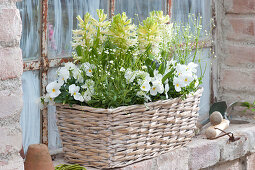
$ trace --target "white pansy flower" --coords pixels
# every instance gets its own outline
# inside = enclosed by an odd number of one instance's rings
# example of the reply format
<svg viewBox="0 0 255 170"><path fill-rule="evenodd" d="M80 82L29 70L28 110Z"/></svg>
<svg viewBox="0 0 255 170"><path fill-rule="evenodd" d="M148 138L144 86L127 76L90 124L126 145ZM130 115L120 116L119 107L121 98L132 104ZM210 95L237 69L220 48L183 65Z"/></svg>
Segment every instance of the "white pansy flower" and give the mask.
<svg viewBox="0 0 255 170"><path fill-rule="evenodd" d="M184 65L178 63L176 67L176 71L178 76L182 75L183 73L187 71L187 67L188 66Z"/></svg>
<svg viewBox="0 0 255 170"><path fill-rule="evenodd" d="M63 67L59 68L57 72L58 77L58 81L61 85L65 84L63 83L66 82L69 77L70 79L70 74L67 68L66 67Z"/></svg>
<svg viewBox="0 0 255 170"><path fill-rule="evenodd" d="M157 87L156 86L152 86L150 90L150 94L153 96L156 96L157 94Z"/></svg>
<svg viewBox="0 0 255 170"><path fill-rule="evenodd" d="M56 97L61 93L60 90L61 84L60 84L55 81L50 83L46 86L46 90L51 98L55 98Z"/></svg>
<svg viewBox="0 0 255 170"><path fill-rule="evenodd" d="M150 90L150 86L149 82L145 82L141 85L140 89L143 91L149 92L148 91Z"/></svg>
<svg viewBox="0 0 255 170"><path fill-rule="evenodd" d="M87 90L92 96L94 93L94 88L95 82L93 80L89 79L88 78L85 82L85 84L81 86L82 88L87 89Z"/></svg>
<svg viewBox="0 0 255 170"><path fill-rule="evenodd" d="M180 77L180 79L182 79L184 83L184 86L186 86L190 84L194 79L191 72L185 72L185 74L182 74Z"/></svg>
<svg viewBox="0 0 255 170"><path fill-rule="evenodd" d="M131 70L131 69L128 68L125 73L125 77L127 82L129 83L133 82L136 76L136 72Z"/></svg>
<svg viewBox="0 0 255 170"><path fill-rule="evenodd" d="M86 62L82 64L81 67L82 70L85 71L87 76L91 77L93 72L93 69L95 69L95 65L91 64L87 62Z"/></svg>
<svg viewBox="0 0 255 170"><path fill-rule="evenodd" d="M71 62L67 62L66 64L65 62L65 68L70 71L71 71L77 68L76 65Z"/></svg>
<svg viewBox="0 0 255 170"><path fill-rule="evenodd" d="M179 92L181 91L181 87L184 87L184 84L183 79L182 79L178 77L174 77L173 82L174 86L175 84L175 89L178 93Z"/></svg>
<svg viewBox="0 0 255 170"><path fill-rule="evenodd" d="M91 100L91 94L88 90L86 91L85 92L83 95L84 100L87 102Z"/></svg>
<svg viewBox="0 0 255 170"><path fill-rule="evenodd" d="M73 84L69 86L69 93L72 94L70 95L74 97L74 99L79 101L83 102L84 100L81 94L79 93L80 87L75 85L76 84Z"/></svg>
<svg viewBox="0 0 255 170"><path fill-rule="evenodd" d="M76 82L81 83L83 83L84 80L81 73L81 70L77 68L76 68L72 71L73 75L73 76L76 80Z"/></svg>
<svg viewBox="0 0 255 170"><path fill-rule="evenodd" d="M144 98L146 102L151 101L151 98L147 95L145 91L138 91L136 95L140 97L143 97Z"/></svg>
<svg viewBox="0 0 255 170"><path fill-rule="evenodd" d="M189 71L193 72L191 73L196 73L197 71L196 67L198 66L198 65L192 62L190 62L187 66L186 70Z"/></svg>
<svg viewBox="0 0 255 170"><path fill-rule="evenodd" d="M50 105L54 105L55 104L54 99L50 97L48 93L47 93L44 98L44 101L48 103Z"/></svg>
<svg viewBox="0 0 255 170"><path fill-rule="evenodd" d="M154 96L158 94L156 93L158 93L162 94L164 91L164 87L162 83L160 83L162 82L158 80L156 81L151 82L153 83L153 85L150 90L150 94Z"/></svg>
<svg viewBox="0 0 255 170"><path fill-rule="evenodd" d="M158 72L158 70L154 70L154 76L151 81L153 82L156 81L162 81L163 75Z"/></svg>

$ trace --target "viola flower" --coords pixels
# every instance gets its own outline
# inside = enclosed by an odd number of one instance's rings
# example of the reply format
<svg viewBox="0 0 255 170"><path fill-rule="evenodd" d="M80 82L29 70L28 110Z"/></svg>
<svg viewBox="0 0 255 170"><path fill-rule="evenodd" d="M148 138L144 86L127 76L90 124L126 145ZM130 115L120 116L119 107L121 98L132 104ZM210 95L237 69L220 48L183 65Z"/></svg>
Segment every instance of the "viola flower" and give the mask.
<svg viewBox="0 0 255 170"><path fill-rule="evenodd" d="M136 72L131 70L131 69L128 68L125 73L125 78L128 83L132 83L134 80L137 74Z"/></svg>
<svg viewBox="0 0 255 170"><path fill-rule="evenodd" d="M95 82L93 80L89 79L88 78L85 82L85 84L81 86L82 88L87 89L87 90L92 96L94 93L94 88Z"/></svg>
<svg viewBox="0 0 255 170"><path fill-rule="evenodd" d="M71 62L67 62L66 64L65 62L65 68L69 71L71 71L77 68L75 64Z"/></svg>
<svg viewBox="0 0 255 170"><path fill-rule="evenodd" d="M150 90L150 86L149 82L145 82L141 85L140 89L143 91L149 92L148 91Z"/></svg>
<svg viewBox="0 0 255 170"><path fill-rule="evenodd" d="M59 68L57 72L58 78L58 83L62 85L67 81L67 79L71 78L70 77L70 74L68 69L66 67L62 67L60 68Z"/></svg>
<svg viewBox="0 0 255 170"><path fill-rule="evenodd" d="M186 72L187 71L187 67L188 66L184 65L178 63L176 67L176 73L179 77L180 76Z"/></svg>
<svg viewBox="0 0 255 170"><path fill-rule="evenodd" d="M55 98L51 98L48 93L47 93L44 98L44 102L50 103L48 104L50 105L54 105L55 104L54 99Z"/></svg>
<svg viewBox="0 0 255 170"><path fill-rule="evenodd" d="M192 62L190 62L187 66L186 70L192 72L192 73L196 73L197 71L196 67L198 66L198 65Z"/></svg>
<svg viewBox="0 0 255 170"><path fill-rule="evenodd" d="M184 84L183 79L182 79L178 77L174 77L173 82L174 86L175 84L175 89L178 93L179 92L181 91L181 87L184 87Z"/></svg>
<svg viewBox="0 0 255 170"><path fill-rule="evenodd" d="M80 68L84 71L85 71L86 75L89 77L91 77L93 72L93 69L95 69L95 65L91 64L87 62L86 62L82 64Z"/></svg>
<svg viewBox="0 0 255 170"><path fill-rule="evenodd" d="M194 79L191 72L185 72L185 74L182 74L180 77L180 79L182 79L184 83L184 86L186 86L190 84Z"/></svg>
<svg viewBox="0 0 255 170"><path fill-rule="evenodd" d="M83 95L84 100L87 102L91 100L91 94L88 90L86 91L85 92Z"/></svg>
<svg viewBox="0 0 255 170"><path fill-rule="evenodd" d="M75 85L76 84L73 84L69 86L69 93L72 94L70 95L74 97L74 99L82 102L84 101L84 99L80 93L79 94L80 87Z"/></svg>
<svg viewBox="0 0 255 170"><path fill-rule="evenodd" d="M143 97L144 98L146 102L151 101L151 98L147 95L145 91L138 91L136 95L139 97Z"/></svg>
<svg viewBox="0 0 255 170"><path fill-rule="evenodd" d="M55 81L50 83L46 86L46 90L50 97L51 98L55 98L56 97L61 93L60 90L61 85Z"/></svg>

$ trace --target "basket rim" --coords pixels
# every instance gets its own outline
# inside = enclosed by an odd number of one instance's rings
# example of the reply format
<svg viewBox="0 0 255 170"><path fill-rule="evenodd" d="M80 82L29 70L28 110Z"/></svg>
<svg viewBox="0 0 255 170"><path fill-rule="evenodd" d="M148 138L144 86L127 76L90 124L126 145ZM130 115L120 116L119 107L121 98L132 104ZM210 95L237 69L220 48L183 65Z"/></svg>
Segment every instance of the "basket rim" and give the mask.
<svg viewBox="0 0 255 170"><path fill-rule="evenodd" d="M179 98L175 98L163 100L159 100L154 102L150 102L142 104L137 104L125 106L121 106L114 108L98 108L87 106L82 106L77 104L73 104L72 107L68 104L55 103L55 106L58 107L69 109L73 109L75 108L85 110L93 110L99 113L112 113L119 112L125 110L129 110L130 108L139 107L145 107L147 108L160 104L168 103L167 104L176 102L177 101L182 100L181 97L177 97ZM201 96L203 91L203 87L199 87L197 91L192 94L191 93L187 95L187 98L194 96Z"/></svg>

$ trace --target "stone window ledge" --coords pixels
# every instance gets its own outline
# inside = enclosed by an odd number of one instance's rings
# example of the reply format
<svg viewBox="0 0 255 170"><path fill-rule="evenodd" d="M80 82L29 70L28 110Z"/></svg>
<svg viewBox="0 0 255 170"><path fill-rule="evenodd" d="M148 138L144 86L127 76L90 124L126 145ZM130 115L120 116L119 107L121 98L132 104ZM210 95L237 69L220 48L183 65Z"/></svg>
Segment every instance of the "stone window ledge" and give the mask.
<svg viewBox="0 0 255 170"><path fill-rule="evenodd" d="M233 124L225 131L229 132L233 132L235 137L240 137L240 139L234 142L229 142L227 136L222 137L214 140L210 140L206 139L204 135L199 135L193 138L192 141L185 146L151 159L142 161L122 168L116 168L119 170L134 170L132 169L141 170L186 170L190 169L194 170L199 169L229 169L233 170L238 169L244 169L251 170L255 169L255 124ZM55 166L59 164L65 163L62 156L59 155L54 161ZM87 170L95 170L95 168L87 168Z"/></svg>

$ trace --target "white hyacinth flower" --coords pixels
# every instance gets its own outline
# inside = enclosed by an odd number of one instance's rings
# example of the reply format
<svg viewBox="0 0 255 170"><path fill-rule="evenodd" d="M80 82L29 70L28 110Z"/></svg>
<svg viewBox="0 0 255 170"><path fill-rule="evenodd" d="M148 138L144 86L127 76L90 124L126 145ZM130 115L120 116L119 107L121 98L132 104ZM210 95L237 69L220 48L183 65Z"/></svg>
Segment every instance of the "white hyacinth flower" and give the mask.
<svg viewBox="0 0 255 170"><path fill-rule="evenodd" d="M46 90L51 98L55 98L56 97L61 93L60 90L61 84L60 84L55 81L50 83L46 86Z"/></svg>
<svg viewBox="0 0 255 170"><path fill-rule="evenodd" d="M179 92L181 91L181 87L184 87L184 83L182 78L176 77L174 77L173 82L173 84L175 85L175 89L178 93Z"/></svg>
<svg viewBox="0 0 255 170"><path fill-rule="evenodd" d="M145 82L141 85L140 89L143 91L149 92L148 91L150 90L150 86L149 82Z"/></svg>

